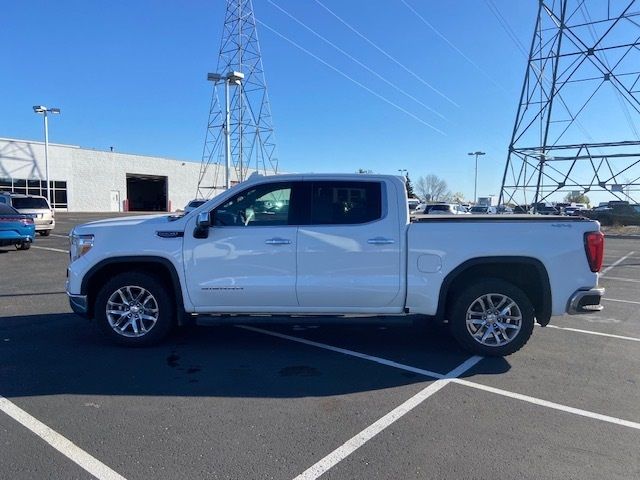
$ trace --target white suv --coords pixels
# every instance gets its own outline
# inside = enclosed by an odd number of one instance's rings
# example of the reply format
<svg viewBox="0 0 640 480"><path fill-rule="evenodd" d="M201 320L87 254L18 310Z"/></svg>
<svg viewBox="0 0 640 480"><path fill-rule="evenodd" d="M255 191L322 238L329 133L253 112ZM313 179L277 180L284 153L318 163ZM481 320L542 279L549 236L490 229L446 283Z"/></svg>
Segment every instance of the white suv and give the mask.
<svg viewBox="0 0 640 480"><path fill-rule="evenodd" d="M48 201L45 197L10 193L0 194L0 203L6 203L16 209L19 213L33 216L36 230L41 236L48 236L55 227L55 214Z"/></svg>

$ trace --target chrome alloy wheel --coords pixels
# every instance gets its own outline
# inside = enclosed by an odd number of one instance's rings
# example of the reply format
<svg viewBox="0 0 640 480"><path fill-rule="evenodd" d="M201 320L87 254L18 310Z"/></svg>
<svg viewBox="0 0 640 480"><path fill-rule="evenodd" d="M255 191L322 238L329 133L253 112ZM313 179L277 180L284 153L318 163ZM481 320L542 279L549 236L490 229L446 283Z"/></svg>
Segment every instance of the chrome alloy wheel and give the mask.
<svg viewBox="0 0 640 480"><path fill-rule="evenodd" d="M157 302L154 296L147 290L138 286L124 286L115 291L108 299L106 307L106 314L109 324L114 331L120 335L134 338L143 336L149 332L154 326L158 319L159 311Z"/></svg>
<svg viewBox="0 0 640 480"><path fill-rule="evenodd" d="M511 342L519 333L522 325L522 313L516 302L506 295L494 293L488 293L477 298L468 308L466 314L466 327L471 336L480 344L492 347L502 346Z"/></svg>

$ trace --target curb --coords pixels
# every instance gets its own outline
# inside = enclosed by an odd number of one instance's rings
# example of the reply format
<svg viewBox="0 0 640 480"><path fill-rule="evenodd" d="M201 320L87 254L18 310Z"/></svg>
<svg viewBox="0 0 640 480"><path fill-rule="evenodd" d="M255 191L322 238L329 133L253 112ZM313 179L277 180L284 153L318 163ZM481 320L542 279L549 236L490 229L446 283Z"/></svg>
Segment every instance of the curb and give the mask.
<svg viewBox="0 0 640 480"><path fill-rule="evenodd" d="M640 240L640 235L635 235L615 234L609 234L605 232L605 238L621 239L625 239Z"/></svg>

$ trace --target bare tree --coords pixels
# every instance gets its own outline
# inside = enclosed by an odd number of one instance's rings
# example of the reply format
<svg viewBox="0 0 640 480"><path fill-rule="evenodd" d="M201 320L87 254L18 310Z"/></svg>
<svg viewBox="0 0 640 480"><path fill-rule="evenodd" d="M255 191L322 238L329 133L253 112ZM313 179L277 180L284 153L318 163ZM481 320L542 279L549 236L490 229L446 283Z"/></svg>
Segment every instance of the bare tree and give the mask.
<svg viewBox="0 0 640 480"><path fill-rule="evenodd" d="M433 174L430 174L424 177L419 177L415 185L415 190L424 201L446 201L450 195L446 181Z"/></svg>

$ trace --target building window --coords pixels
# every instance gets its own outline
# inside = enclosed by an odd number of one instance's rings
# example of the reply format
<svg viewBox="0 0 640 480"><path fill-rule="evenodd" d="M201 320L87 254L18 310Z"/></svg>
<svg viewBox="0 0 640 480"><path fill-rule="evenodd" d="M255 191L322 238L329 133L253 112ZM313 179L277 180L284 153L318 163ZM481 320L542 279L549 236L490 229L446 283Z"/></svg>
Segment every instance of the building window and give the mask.
<svg viewBox="0 0 640 480"><path fill-rule="evenodd" d="M0 191L9 192L28 195L47 196L46 181L38 179L29 179L7 178L0 178ZM51 202L52 207L58 209L64 209L68 208L67 193L67 181L50 180Z"/></svg>

